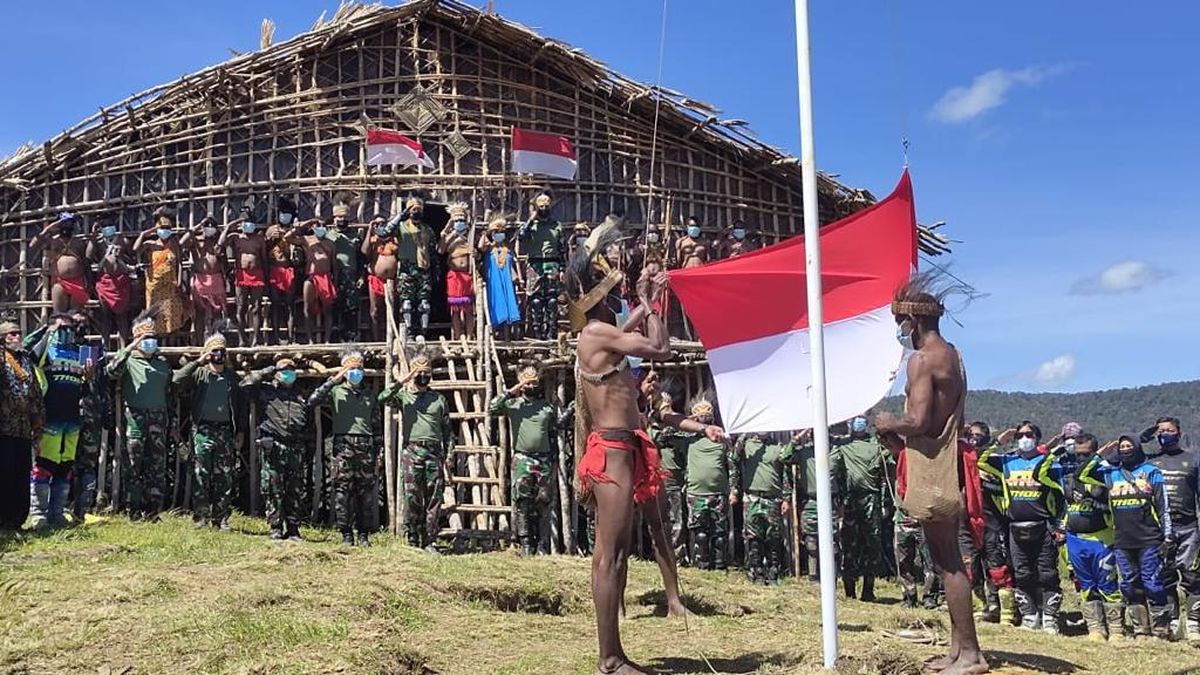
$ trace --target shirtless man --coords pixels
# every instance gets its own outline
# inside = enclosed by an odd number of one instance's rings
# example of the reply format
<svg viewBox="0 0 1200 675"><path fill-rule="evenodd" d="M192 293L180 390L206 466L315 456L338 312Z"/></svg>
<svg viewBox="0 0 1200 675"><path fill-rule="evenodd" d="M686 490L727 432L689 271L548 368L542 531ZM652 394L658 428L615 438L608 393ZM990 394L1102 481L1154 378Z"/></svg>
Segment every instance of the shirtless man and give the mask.
<svg viewBox="0 0 1200 675"><path fill-rule="evenodd" d="M387 281L395 282L398 265L397 256L398 245L395 236L395 224L388 222L382 217L377 216L370 223L367 235L363 239L361 253L368 258L369 309L372 326L376 341L383 341L386 336L386 323L381 318L386 305L385 297ZM393 286L393 301L396 292Z"/></svg>
<svg viewBox="0 0 1200 675"><path fill-rule="evenodd" d="M128 241L120 234L117 224L109 217L100 217L93 227L93 235L88 244L87 259L97 263L99 274L95 287L100 305L100 328L105 347L109 347L109 341L115 333L119 334L121 347L131 342L130 318L133 289L132 278L134 265L129 252Z"/></svg>
<svg viewBox="0 0 1200 675"><path fill-rule="evenodd" d="M333 311L337 295L335 279L335 263L336 249L334 241L328 238L328 228L318 217L299 223L289 234L288 238L303 250L306 263L306 277L302 290L305 315L305 326L309 343L321 342L332 343ZM318 323L322 333L317 334Z"/></svg>
<svg viewBox="0 0 1200 675"><path fill-rule="evenodd" d="M743 222L739 220L734 222L732 227L723 241L721 246L720 257L725 258L735 258L755 249L756 245L747 239L747 231Z"/></svg>
<svg viewBox="0 0 1200 675"><path fill-rule="evenodd" d="M618 616L624 591L635 505L656 503L663 489L658 454L644 429L638 404L640 391L628 370L628 356L662 360L670 356L669 339L661 318L649 311L651 299L666 290L666 274L644 277L637 291L641 302L621 329L614 324L622 302L616 290L624 276L600 254L617 241L620 231L611 225L594 234L585 251L571 262L567 282L573 330L581 330L577 354L577 372L583 406L584 431L588 432L587 449L577 468L582 500L595 503L596 531L592 576L599 645L598 673L648 673L627 658L620 642ZM683 428L721 438L720 429L684 422ZM664 546L663 558L673 561L671 546ZM661 514L659 509L645 509L647 515Z"/></svg>
<svg viewBox="0 0 1200 675"><path fill-rule="evenodd" d="M677 240L675 247L677 266L684 269L699 266L709 262L709 246L702 238L701 228L695 217L688 217L685 234Z"/></svg>
<svg viewBox="0 0 1200 675"><path fill-rule="evenodd" d="M448 308L451 320L451 340L457 340L465 336L474 340L475 332L475 296L471 263L472 235L468 218L468 205L464 202L449 205L448 211L450 218L440 234L437 246L437 252L447 258L446 284Z"/></svg>
<svg viewBox="0 0 1200 675"><path fill-rule="evenodd" d="M240 223L239 231L234 234L230 243L235 263L235 280L236 310L240 345L246 345L245 332L247 326L251 327L252 337L250 345L257 347L259 343L262 318L261 314L263 294L266 286L266 274L264 264L266 257L266 241L254 219L250 208L244 207L239 218L235 222Z"/></svg>
<svg viewBox="0 0 1200 675"><path fill-rule="evenodd" d="M62 212L29 242L30 250L35 252L44 249L51 285L51 300L54 313L66 313L70 310L84 307L89 300L86 277L88 269L86 254L86 240L75 236L78 220L74 213Z"/></svg>
<svg viewBox="0 0 1200 675"><path fill-rule="evenodd" d="M225 278L226 244L230 231L241 222L237 219L219 229L212 218L207 216L182 235L180 245L191 254L191 288L194 311L193 332L196 344L203 344L207 329L213 328L215 321L225 318L227 301Z"/></svg>
<svg viewBox="0 0 1200 675"><path fill-rule="evenodd" d="M267 246L268 290L271 299L273 335L279 344L290 344L295 342L296 263L300 255L294 244L288 237L289 231L293 227L297 212L295 205L289 199L280 197L278 206L277 223L268 227L265 236ZM287 330L281 338L280 330Z"/></svg>
<svg viewBox="0 0 1200 675"><path fill-rule="evenodd" d="M892 305L900 342L915 351L908 362L905 413L899 417L886 412L877 414L874 422L881 441L896 453L906 448L908 491L904 501L907 512L922 525L934 566L940 570L952 625L949 655L926 663L926 670L951 675L988 672L988 665L980 650L972 612L971 585L959 548L958 533L965 513L960 490L937 490L938 485L958 475L958 432L964 427L963 410L966 393L966 379L959 352L940 335L939 320L944 310L941 300L930 292L930 276L919 274L898 290Z"/></svg>

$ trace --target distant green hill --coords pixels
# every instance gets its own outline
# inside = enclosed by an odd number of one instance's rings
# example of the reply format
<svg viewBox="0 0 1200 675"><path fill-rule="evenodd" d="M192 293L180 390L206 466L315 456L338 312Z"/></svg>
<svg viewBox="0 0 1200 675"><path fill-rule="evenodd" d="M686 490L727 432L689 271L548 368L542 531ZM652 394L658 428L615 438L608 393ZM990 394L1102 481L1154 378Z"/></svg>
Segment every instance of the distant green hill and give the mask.
<svg viewBox="0 0 1200 675"><path fill-rule="evenodd" d="M1185 436L1191 436L1193 447L1200 438L1200 380L1149 386L1072 394L1008 392L989 390L970 391L967 401L967 416L969 420L983 420L996 429L1008 428L1026 419L1036 422L1049 438L1057 433L1065 422L1076 421L1104 441L1128 433L1139 432L1152 424L1159 416L1168 415L1180 418ZM902 401L898 396L884 400L880 407L895 411L900 409Z"/></svg>

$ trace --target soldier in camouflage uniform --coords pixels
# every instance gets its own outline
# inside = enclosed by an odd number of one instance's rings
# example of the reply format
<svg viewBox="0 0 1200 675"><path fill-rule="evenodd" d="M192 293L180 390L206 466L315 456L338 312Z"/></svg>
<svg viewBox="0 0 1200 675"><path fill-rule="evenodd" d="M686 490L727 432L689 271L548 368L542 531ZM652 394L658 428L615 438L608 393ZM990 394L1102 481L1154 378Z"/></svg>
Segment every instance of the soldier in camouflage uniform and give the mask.
<svg viewBox="0 0 1200 675"><path fill-rule="evenodd" d="M260 475L260 488L264 497L266 518L269 526L271 539L301 540L299 526L304 495L304 469L305 437L309 435L307 428L311 412L303 394L296 385L297 377L294 361L283 357L273 365L248 375L240 384L245 390L256 395L261 411L257 442L261 454Z"/></svg>
<svg viewBox="0 0 1200 675"><path fill-rule="evenodd" d="M927 609L936 609L938 602L936 591L938 581L922 526L903 509L903 483L901 468L905 466L904 457L906 450L901 450L896 463L887 463L888 478L897 489L892 501L894 505L893 525L894 529L894 547L898 573L903 595L902 603L905 608L916 608L918 603L918 586Z"/></svg>
<svg viewBox="0 0 1200 675"><path fill-rule="evenodd" d="M801 528L807 555L807 569L810 581L819 581L819 549L815 449L812 443L812 430L805 430L793 437L794 448L794 461L797 465L797 479L796 488L803 503L801 507ZM845 481L845 467L839 447L832 447L829 454L830 482L834 510L833 519L833 533L835 565L839 565L840 551L837 545L841 528L842 497Z"/></svg>
<svg viewBox="0 0 1200 675"><path fill-rule="evenodd" d="M726 549L728 541L728 526L729 506L738 502L735 486L740 483L739 466L728 442L715 442L702 434L691 435L688 445L686 462L688 526L692 547L692 565L700 569L726 570ZM689 418L704 425L714 424L715 408L711 402L701 399L691 406Z"/></svg>
<svg viewBox="0 0 1200 675"><path fill-rule="evenodd" d="M662 422L663 414L672 412L670 394L663 393L657 403L650 430L651 439L660 453L661 469L666 472L664 487L670 530L670 534L676 560L682 565L688 565L687 535L685 511L685 491L688 445L692 437Z"/></svg>
<svg viewBox="0 0 1200 675"><path fill-rule="evenodd" d="M172 435L172 423L169 407L172 370L165 358L159 353L155 317L158 308L151 306L133 322L133 341L114 356L106 369L109 378L120 382L125 406L125 450L121 475L126 509L132 518L155 519L162 507L165 489L168 449Z"/></svg>
<svg viewBox="0 0 1200 675"><path fill-rule="evenodd" d="M531 556L538 552L541 539L540 523L550 505L555 483L558 448L557 415L552 405L547 401L537 368L532 365L519 370L517 384L496 397L490 404L490 414L506 417L512 426L513 449L511 482L512 500L515 507L515 528L522 556Z"/></svg>
<svg viewBox="0 0 1200 675"><path fill-rule="evenodd" d="M240 392L236 375L226 368L226 339L217 331L206 337L203 352L199 359L185 365L174 374L173 382L191 393L191 411L193 426L193 522L198 528L207 524L228 532L236 456L244 442L244 434L238 430L235 422L240 401Z"/></svg>
<svg viewBox="0 0 1200 675"><path fill-rule="evenodd" d="M742 496L747 575L753 583L774 584L778 582L784 559L783 519L789 513L791 494L790 465L794 450L794 444L757 434L747 434L739 438L735 445L735 455L740 466L741 482L736 486Z"/></svg>
<svg viewBox="0 0 1200 675"><path fill-rule="evenodd" d="M361 294L364 282L360 264L361 234L358 227L350 223L350 208L344 201L334 204L332 215L333 227L326 236L334 243L336 272L334 276L336 287L336 295L333 308L335 332L339 340L346 341L358 340L360 321Z"/></svg>
<svg viewBox="0 0 1200 675"><path fill-rule="evenodd" d="M518 229L517 240L528 264L527 307L528 335L534 339L553 340L557 335L559 312L559 297L562 291L561 276L566 249L561 224L550 216L552 197L547 191L540 191L533 200L533 215Z"/></svg>
<svg viewBox="0 0 1200 675"><path fill-rule="evenodd" d="M114 427L111 384L104 374L105 359L102 355L93 365L93 375L85 384L85 391L80 402L81 430L75 465L73 491L75 495L73 509L75 521L81 523L96 501L97 493L97 479L101 446L103 436ZM88 332L88 317L81 312L74 315L81 336Z"/></svg>
<svg viewBox="0 0 1200 675"><path fill-rule="evenodd" d="M417 310L420 314L420 335L427 331L431 307L431 265L436 238L430 227L423 222L424 201L417 197L410 197L406 202L406 209L403 220L394 219L397 248L396 294L399 301L399 310L409 333L413 333L412 313Z"/></svg>
<svg viewBox="0 0 1200 675"><path fill-rule="evenodd" d="M882 572L882 515L881 498L886 474L885 457L889 454L879 444L869 440L867 417L859 416L851 420L849 437L840 448L846 471L846 489L843 495L845 501L841 534L842 552L842 576L845 593L848 598L860 597L863 601L874 601L874 578ZM860 577L862 581L861 594L857 593L857 582Z"/></svg>
<svg viewBox="0 0 1200 675"><path fill-rule="evenodd" d="M420 355L410 360L410 369L408 374L398 379L380 394L379 401L384 404L401 406L403 419L402 440L403 445L402 468L405 491L406 522L404 526L409 545L430 550L439 532L440 509L443 502L446 477L451 471L449 464L450 452L455 444L447 401L443 395L431 389L432 365L428 356ZM413 385L413 391L406 388L410 381Z"/></svg>
<svg viewBox="0 0 1200 675"><path fill-rule="evenodd" d="M368 510L377 508L377 466L379 450L377 427L381 420L377 395L364 389L364 356L356 350L343 355L340 370L319 386L309 398L308 406L314 409L329 399L332 409L332 435L333 453L330 470L334 505L335 519L345 545L354 545L356 527L360 546L370 546Z"/></svg>

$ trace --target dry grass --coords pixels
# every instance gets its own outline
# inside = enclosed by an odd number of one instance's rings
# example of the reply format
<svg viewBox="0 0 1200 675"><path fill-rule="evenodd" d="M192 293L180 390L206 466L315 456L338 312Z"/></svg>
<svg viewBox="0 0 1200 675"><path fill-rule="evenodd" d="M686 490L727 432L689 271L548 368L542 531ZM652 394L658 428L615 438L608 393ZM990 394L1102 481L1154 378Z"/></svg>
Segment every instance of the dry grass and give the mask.
<svg viewBox="0 0 1200 675"><path fill-rule="evenodd" d="M590 604L588 560L569 558L519 559L509 553L436 558L381 536L373 549L340 549L324 531L305 531L310 543L269 543L259 521L236 520L240 534L194 531L179 517L148 526L114 518L77 529L0 541L0 673L26 673L591 673L594 668L594 630ZM687 622L665 619L656 567L641 562L631 565L627 617L622 626L630 655L669 673L803 673L819 671L819 611L815 589L803 582L773 589L751 586L739 577L684 571L684 585L695 615ZM996 672L1180 673L1200 669L1200 652L1189 646L1145 642L1105 645L985 625L981 634ZM884 631L920 622L941 626L945 618L929 612L903 610L892 604L841 603L842 673L914 674L936 648L910 644L885 636ZM896 588L883 586L884 603L895 603Z"/></svg>

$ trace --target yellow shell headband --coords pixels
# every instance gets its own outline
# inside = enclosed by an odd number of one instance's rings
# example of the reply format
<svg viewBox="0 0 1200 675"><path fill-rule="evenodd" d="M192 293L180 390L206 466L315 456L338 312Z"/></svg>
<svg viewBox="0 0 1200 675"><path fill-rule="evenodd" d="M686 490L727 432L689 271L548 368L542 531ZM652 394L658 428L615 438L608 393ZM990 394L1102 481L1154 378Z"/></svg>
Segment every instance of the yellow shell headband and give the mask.
<svg viewBox="0 0 1200 675"><path fill-rule="evenodd" d="M521 383L530 383L539 381L540 377L536 369L532 367L527 367L522 369L518 373L518 381Z"/></svg>
<svg viewBox="0 0 1200 675"><path fill-rule="evenodd" d="M410 362L410 370L416 373L431 372L432 368L429 359L426 357L417 357Z"/></svg>
<svg viewBox="0 0 1200 675"><path fill-rule="evenodd" d="M705 402L698 402L691 407L691 414L694 416L701 416L712 415L714 412L714 407L711 403Z"/></svg>
<svg viewBox="0 0 1200 675"><path fill-rule="evenodd" d="M342 366L348 368L362 368L364 364L364 357L360 354L350 354L342 358L341 363Z"/></svg>
<svg viewBox="0 0 1200 675"><path fill-rule="evenodd" d="M155 333L155 320L147 318L133 324L132 331L134 338L140 338Z"/></svg>
<svg viewBox="0 0 1200 675"><path fill-rule="evenodd" d="M222 349L226 348L227 343L225 337L222 335L218 334L209 337L204 344L204 349L207 350Z"/></svg>
<svg viewBox="0 0 1200 675"><path fill-rule="evenodd" d="M899 301L893 301L891 308L894 315L899 316L920 316L941 317L944 312L944 307L940 304L925 302Z"/></svg>
<svg viewBox="0 0 1200 675"><path fill-rule="evenodd" d="M535 207L543 207L551 205L551 197L547 195L540 195L535 198L534 203Z"/></svg>

